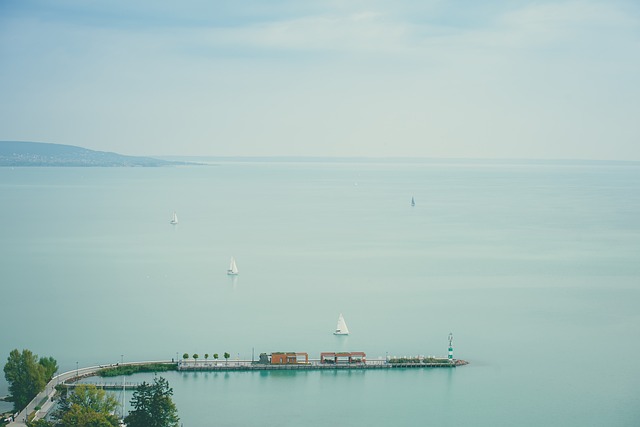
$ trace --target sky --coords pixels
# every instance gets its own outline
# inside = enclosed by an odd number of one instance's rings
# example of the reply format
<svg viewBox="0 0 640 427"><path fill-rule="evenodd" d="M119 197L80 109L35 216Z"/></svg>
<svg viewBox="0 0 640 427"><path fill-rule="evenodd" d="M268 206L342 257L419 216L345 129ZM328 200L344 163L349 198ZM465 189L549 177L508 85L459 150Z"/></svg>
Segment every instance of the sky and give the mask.
<svg viewBox="0 0 640 427"><path fill-rule="evenodd" d="M233 156L317 156L640 160L640 3L636 0L560 0L556 1L490 0L340 0L223 0L108 0L0 0L0 140L51 142L131 155Z"/></svg>

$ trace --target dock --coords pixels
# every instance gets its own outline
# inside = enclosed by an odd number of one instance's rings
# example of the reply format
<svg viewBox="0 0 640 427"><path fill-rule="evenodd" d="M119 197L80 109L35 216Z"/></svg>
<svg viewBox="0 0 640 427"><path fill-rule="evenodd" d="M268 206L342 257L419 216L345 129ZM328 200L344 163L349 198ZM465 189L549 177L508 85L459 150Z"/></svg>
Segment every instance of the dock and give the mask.
<svg viewBox="0 0 640 427"><path fill-rule="evenodd" d="M360 363L341 363L335 364L323 363L319 360L311 360L305 363L271 364L258 363L248 360L241 360L210 362L180 361L177 365L177 371L192 372L269 371L304 371L321 370L325 371L346 370L372 370L430 368L452 368L468 364L465 360L456 360L451 363L391 363L383 359L375 359ZM67 382L60 385L71 390L83 385L91 385L103 390L123 390L123 382L112 381L114 382L89 382L85 383L75 382ZM139 382L124 382L124 388L128 390L136 389L143 383ZM76 382L79 377L73 378Z"/></svg>
<svg viewBox="0 0 640 427"><path fill-rule="evenodd" d="M100 389L109 390L122 390L123 386L123 383L113 382L105 383L107 382L97 382L93 383L65 383L60 385L68 389L74 389L80 386L85 386L90 385ZM124 388L128 390L133 389L137 389L143 383L139 382L124 382Z"/></svg>
<svg viewBox="0 0 640 427"><path fill-rule="evenodd" d="M408 363L390 363L383 359L369 360L363 363L340 363L336 364L322 363L318 360L311 360L307 363L273 364L258 363L246 360L237 360L226 362L204 362L180 361L177 366L177 371L199 371L206 372L229 371L280 371L284 370L291 371L330 370L374 370L397 369L440 368L453 368L469 364L466 361L457 359L450 363L418 363L414 362Z"/></svg>

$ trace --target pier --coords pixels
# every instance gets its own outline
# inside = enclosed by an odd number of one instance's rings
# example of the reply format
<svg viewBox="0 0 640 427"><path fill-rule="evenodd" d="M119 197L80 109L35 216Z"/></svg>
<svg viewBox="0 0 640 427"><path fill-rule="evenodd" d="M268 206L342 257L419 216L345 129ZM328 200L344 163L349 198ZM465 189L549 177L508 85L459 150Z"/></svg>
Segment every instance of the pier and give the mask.
<svg viewBox="0 0 640 427"><path fill-rule="evenodd" d="M113 382L108 383L102 382L91 383L87 382L88 383L70 383L60 384L67 389L74 389L80 386L86 386L90 385L100 389L109 390L123 390L123 383ZM138 382L125 382L124 386L126 390L135 389L139 388L142 383Z"/></svg>
<svg viewBox="0 0 640 427"><path fill-rule="evenodd" d="M384 359L372 359L362 363L321 363L320 360L311 360L307 363L273 364L258 363L247 360L237 360L226 362L204 362L180 361L177 366L178 371L204 372L229 371L271 371L294 370L302 371L317 370L373 370L419 368L453 368L468 364L468 362L458 359L451 362L446 361L442 363L424 362L392 363Z"/></svg>

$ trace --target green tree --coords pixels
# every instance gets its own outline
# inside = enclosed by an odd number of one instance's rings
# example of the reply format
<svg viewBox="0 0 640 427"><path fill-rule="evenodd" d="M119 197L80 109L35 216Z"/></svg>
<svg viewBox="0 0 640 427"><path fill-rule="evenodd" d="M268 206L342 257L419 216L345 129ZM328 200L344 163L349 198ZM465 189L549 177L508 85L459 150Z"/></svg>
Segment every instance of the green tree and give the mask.
<svg viewBox="0 0 640 427"><path fill-rule="evenodd" d="M204 354L205 361L208 360L209 356L209 354L207 353Z"/></svg>
<svg viewBox="0 0 640 427"><path fill-rule="evenodd" d="M9 385L9 389L15 410L19 410L25 407L40 391L44 390L47 382L46 377L45 367L38 362L38 356L26 349L20 352L16 349L11 351L4 368L5 377Z"/></svg>
<svg viewBox="0 0 640 427"><path fill-rule="evenodd" d="M217 362L217 360L219 357L218 353L214 353L213 356L213 357Z"/></svg>
<svg viewBox="0 0 640 427"><path fill-rule="evenodd" d="M189 358L189 354L188 353L184 353L183 356L183 358L186 362L186 358L187 359Z"/></svg>
<svg viewBox="0 0 640 427"><path fill-rule="evenodd" d="M196 352L192 357L193 357L195 363L196 362L197 364L197 358L198 360L199 356Z"/></svg>
<svg viewBox="0 0 640 427"><path fill-rule="evenodd" d="M177 409L172 399L173 391L169 386L168 381L162 377L156 377L152 385L144 382L137 388L133 395L131 402L133 409L124 420L128 427L177 427L179 420L177 413Z"/></svg>
<svg viewBox="0 0 640 427"><path fill-rule="evenodd" d="M44 369L45 379L48 383L58 371L58 365L56 360L52 357L43 357L39 359L39 364L43 366Z"/></svg>
<svg viewBox="0 0 640 427"><path fill-rule="evenodd" d="M114 427L118 426L118 418L113 415L119 405L116 399L113 395L109 394L93 385L79 385L72 393L66 394L61 397L58 410L54 414L53 418L57 421L56 427Z"/></svg>
<svg viewBox="0 0 640 427"><path fill-rule="evenodd" d="M227 352L224 353L224 358L226 359L226 363L228 363L228 358L229 360L230 354Z"/></svg>

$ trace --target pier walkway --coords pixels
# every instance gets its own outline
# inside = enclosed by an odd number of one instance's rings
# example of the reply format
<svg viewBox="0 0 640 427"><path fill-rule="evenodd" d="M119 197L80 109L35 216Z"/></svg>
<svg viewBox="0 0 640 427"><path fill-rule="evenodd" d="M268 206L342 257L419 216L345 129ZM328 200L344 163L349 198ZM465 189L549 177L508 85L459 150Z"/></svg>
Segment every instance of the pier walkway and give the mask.
<svg viewBox="0 0 640 427"><path fill-rule="evenodd" d="M64 387L68 389L74 389L79 386L86 385L92 385L99 389L110 390L122 390L123 386L122 382L89 382L85 383L75 383L63 384ZM137 389L143 383L137 382L125 382L124 386L126 390Z"/></svg>
<svg viewBox="0 0 640 427"><path fill-rule="evenodd" d="M287 364L260 364L247 360L215 361L179 361L177 371L264 371L287 370L359 370L382 369L430 368L453 368L468 364L468 362L459 359L451 363L391 363L384 359L370 359L363 363L321 363L319 359L311 360L307 363Z"/></svg>

